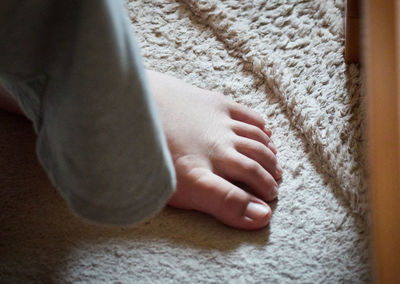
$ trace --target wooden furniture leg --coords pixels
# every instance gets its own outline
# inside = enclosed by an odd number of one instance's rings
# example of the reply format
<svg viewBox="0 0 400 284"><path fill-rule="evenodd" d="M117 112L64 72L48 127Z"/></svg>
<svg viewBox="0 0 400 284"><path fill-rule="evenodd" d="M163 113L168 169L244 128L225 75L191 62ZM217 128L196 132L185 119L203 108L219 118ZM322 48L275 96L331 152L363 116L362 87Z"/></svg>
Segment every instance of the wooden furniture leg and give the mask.
<svg viewBox="0 0 400 284"><path fill-rule="evenodd" d="M345 19L345 59L346 63L352 63L359 62L360 56L360 35L361 13L361 9L360 0L346 0Z"/></svg>
<svg viewBox="0 0 400 284"><path fill-rule="evenodd" d="M400 2L395 0L368 0L365 9L366 22L366 50L364 59L367 69L368 123L369 184L370 188L372 224L372 239L375 283L400 283Z"/></svg>

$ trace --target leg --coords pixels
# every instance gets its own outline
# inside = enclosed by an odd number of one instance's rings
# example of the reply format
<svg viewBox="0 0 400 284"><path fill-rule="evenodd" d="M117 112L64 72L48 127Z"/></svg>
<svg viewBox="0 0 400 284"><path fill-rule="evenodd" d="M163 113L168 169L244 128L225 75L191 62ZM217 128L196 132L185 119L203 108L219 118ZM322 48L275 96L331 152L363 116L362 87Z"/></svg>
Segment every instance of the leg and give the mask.
<svg viewBox="0 0 400 284"><path fill-rule="evenodd" d="M361 49L360 48L360 39L361 31L360 27L361 23L361 4L360 0L346 0L346 7L345 14L346 12L345 23L345 57L346 63L355 63L359 62L360 58Z"/></svg>
<svg viewBox="0 0 400 284"><path fill-rule="evenodd" d="M107 224L130 224L139 222L153 215L164 207L175 188L175 174L165 139L147 87L140 57L131 34L127 17L123 10L122 1L108 0L59 2L50 0L24 1L20 2L5 0L0 3L0 37L4 44L0 44L0 82L16 99L26 115L33 121L38 138L37 149L39 159L51 180L75 212L86 219Z"/></svg>
<svg viewBox="0 0 400 284"><path fill-rule="evenodd" d="M61 26L53 28L57 35L64 35L69 29L66 24L82 23L75 38L73 59L70 63L67 55L71 48L68 40L52 56L58 59L46 67L50 78L44 93L40 94L42 112L38 127L38 154L50 177L73 208L84 217L101 222L119 224L138 221L154 213L171 193L173 178L169 165L169 156L165 150L163 138L153 106L152 98L148 96L146 85L129 32L128 24L119 21L121 16L110 1L98 1L97 17L85 17L85 11L93 11L93 7L75 7L82 9L79 14L69 13ZM263 227L269 222L271 211L265 202L274 199L277 193L277 184L275 180L280 178L281 172L275 157L276 149L270 139L271 132L265 129L263 119L253 112L219 95L193 87L173 78L153 72L148 72L150 86L163 123L164 131L173 160L178 182L176 192L168 202L171 206L202 211L212 215L228 225L245 229L255 229ZM252 188L254 196L234 185L234 181L242 182ZM81 15L84 19L76 19L70 15ZM100 45L98 39L106 40Z"/></svg>

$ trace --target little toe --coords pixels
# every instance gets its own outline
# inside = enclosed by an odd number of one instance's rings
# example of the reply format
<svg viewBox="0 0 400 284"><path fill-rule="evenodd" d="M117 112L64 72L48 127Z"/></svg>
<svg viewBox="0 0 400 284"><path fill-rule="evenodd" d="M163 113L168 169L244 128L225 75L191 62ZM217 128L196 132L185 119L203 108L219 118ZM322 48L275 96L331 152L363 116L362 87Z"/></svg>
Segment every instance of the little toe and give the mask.
<svg viewBox="0 0 400 284"><path fill-rule="evenodd" d="M232 119L240 121L256 126L264 131L265 127L265 122L263 118L256 112L246 107L235 102L232 102L229 109L230 115Z"/></svg>
<svg viewBox="0 0 400 284"><path fill-rule="evenodd" d="M194 206L195 210L201 211L212 215L219 220L224 223L235 228L251 230L263 228L268 224L271 216L271 210L267 204L261 200L242 190L226 180L210 172L209 174L204 176L198 180L197 186L199 186L199 190L196 190L196 198L197 202Z"/></svg>

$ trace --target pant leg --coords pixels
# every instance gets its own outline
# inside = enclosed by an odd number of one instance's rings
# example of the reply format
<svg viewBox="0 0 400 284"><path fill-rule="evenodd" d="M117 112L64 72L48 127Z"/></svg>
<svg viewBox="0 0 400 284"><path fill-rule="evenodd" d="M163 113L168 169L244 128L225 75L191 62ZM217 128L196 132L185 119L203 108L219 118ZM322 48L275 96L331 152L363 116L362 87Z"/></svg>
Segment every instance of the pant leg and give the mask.
<svg viewBox="0 0 400 284"><path fill-rule="evenodd" d="M165 205L175 186L175 173L154 104L150 95L140 57L121 2L114 0L81 0L69 1L35 0L25 1L3 0L0 6L1 27L0 32L0 81L16 98L26 114L33 122L38 135L37 152L41 163L52 181L75 212L79 215L93 221L110 224L129 224L136 223L153 215Z"/></svg>

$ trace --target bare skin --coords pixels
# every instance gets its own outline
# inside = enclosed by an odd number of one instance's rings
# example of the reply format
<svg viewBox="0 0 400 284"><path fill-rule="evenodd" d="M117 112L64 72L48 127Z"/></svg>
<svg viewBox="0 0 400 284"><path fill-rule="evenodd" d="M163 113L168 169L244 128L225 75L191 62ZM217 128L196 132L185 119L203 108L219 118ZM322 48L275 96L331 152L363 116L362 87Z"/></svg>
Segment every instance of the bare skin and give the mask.
<svg viewBox="0 0 400 284"><path fill-rule="evenodd" d="M0 85L0 109L3 109L9 112L21 114L23 114L23 112L16 101L12 98L4 88L4 87Z"/></svg>
<svg viewBox="0 0 400 284"><path fill-rule="evenodd" d="M271 216L271 211L266 202L271 201L276 198L278 185L276 180L280 179L282 171L277 162L276 155L276 149L271 140L271 131L265 128L265 121L255 112L236 103L220 94L200 89L169 76L151 71L147 71L150 84L159 111L177 175L177 189L168 204L177 208L198 210L212 215L222 222L230 226L242 229L258 229L267 225ZM233 181L246 185L252 190L253 195L235 185Z"/></svg>
<svg viewBox="0 0 400 284"><path fill-rule="evenodd" d="M275 154L277 150L271 140L271 131L265 127L265 121L255 112L236 103L220 94L200 89L175 78L152 71L147 71L148 78L159 112L176 172L177 180L177 189L168 203L172 207L201 211L213 216L225 224L236 228L252 230L262 228L268 224L271 216L271 210L266 202L276 199L278 185L276 181L280 179L283 170L279 167ZM0 107L12 112L23 113L16 103L0 86ZM251 192L246 191L236 185L238 182L249 188Z"/></svg>

